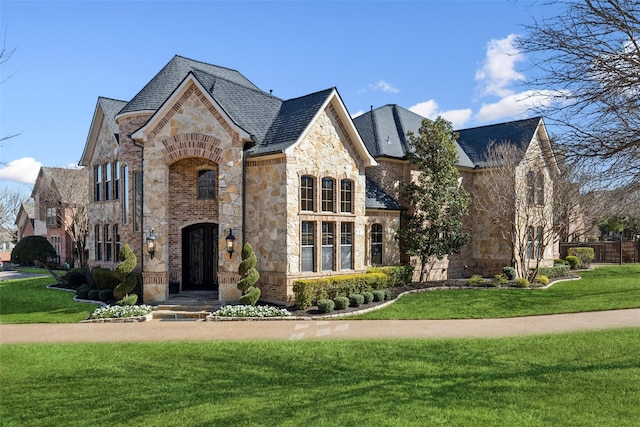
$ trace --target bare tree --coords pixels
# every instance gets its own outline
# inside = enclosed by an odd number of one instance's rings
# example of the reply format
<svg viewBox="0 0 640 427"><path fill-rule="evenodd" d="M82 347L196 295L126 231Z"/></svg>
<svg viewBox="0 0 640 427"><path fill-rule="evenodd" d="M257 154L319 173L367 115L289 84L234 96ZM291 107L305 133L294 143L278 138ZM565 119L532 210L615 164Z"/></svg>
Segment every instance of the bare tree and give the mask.
<svg viewBox="0 0 640 427"><path fill-rule="evenodd" d="M8 231L13 230L17 214L22 203L29 198L26 192L16 189L11 188L3 185L0 189L0 227Z"/></svg>
<svg viewBox="0 0 640 427"><path fill-rule="evenodd" d="M552 2L561 9L558 16L526 26L530 36L519 39L519 49L528 55L538 73L525 84L551 97L554 103L538 112L544 115L549 126L553 126L556 139L568 156L585 170L597 171L589 182L592 186L599 177L603 185L617 186L640 181L640 3L636 0L587 0L577 1Z"/></svg>

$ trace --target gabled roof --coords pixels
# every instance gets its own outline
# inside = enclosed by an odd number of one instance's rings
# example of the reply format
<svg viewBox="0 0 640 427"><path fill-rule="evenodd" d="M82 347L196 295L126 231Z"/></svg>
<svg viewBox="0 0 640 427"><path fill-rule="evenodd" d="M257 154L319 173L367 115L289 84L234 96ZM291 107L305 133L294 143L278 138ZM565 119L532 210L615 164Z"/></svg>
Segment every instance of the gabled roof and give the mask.
<svg viewBox="0 0 640 427"><path fill-rule="evenodd" d="M98 103L102 108L107 124L109 128L116 138L116 140L119 140L119 127L115 120L115 118L118 113L127 103L126 101L117 100L109 98L103 97L98 97Z"/></svg>
<svg viewBox="0 0 640 427"><path fill-rule="evenodd" d="M395 104L390 104L370 111L353 119L354 123L367 147L372 154L374 158L383 157L406 159L408 147L407 142L407 133L410 131L417 134L425 117L421 116ZM459 157L458 164L465 167L473 167L474 165L459 144L455 146Z"/></svg>
<svg viewBox="0 0 640 427"><path fill-rule="evenodd" d="M119 143L119 127L115 120L117 114L128 102L104 97L99 97L97 102L87 138L79 164L85 166L89 165L89 158L93 152L100 131L100 127L104 120L110 130L113 133L116 143Z"/></svg>
<svg viewBox="0 0 640 427"><path fill-rule="evenodd" d="M49 185L54 185L55 196L59 198L58 202L66 204L84 204L88 202L89 182L86 178L86 171L83 169L74 169L45 167L41 167L32 191L31 197L35 199L41 191L49 191Z"/></svg>
<svg viewBox="0 0 640 427"><path fill-rule="evenodd" d="M526 119L460 130L458 130L459 136L457 141L476 167L487 167L486 156L490 147L495 144L509 143L514 145L518 148L520 153L524 154L528 146L533 139L537 131L542 118L540 117Z"/></svg>
<svg viewBox="0 0 640 427"><path fill-rule="evenodd" d="M406 209L390 196L380 187L368 177L366 179L365 202L365 209L386 210L402 210Z"/></svg>

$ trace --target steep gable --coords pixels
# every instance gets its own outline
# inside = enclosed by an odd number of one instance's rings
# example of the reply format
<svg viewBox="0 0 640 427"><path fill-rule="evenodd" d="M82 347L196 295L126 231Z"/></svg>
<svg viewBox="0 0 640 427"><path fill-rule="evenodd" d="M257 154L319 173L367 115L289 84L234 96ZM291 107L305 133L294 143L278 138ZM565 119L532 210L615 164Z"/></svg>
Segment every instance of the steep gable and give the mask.
<svg viewBox="0 0 640 427"><path fill-rule="evenodd" d="M99 136L103 126L107 127L112 135L116 143L119 143L119 127L115 120L116 113L126 105L126 101L117 100L103 97L99 97L95 108L87 139L79 164L85 166L90 164L92 156L99 141Z"/></svg>

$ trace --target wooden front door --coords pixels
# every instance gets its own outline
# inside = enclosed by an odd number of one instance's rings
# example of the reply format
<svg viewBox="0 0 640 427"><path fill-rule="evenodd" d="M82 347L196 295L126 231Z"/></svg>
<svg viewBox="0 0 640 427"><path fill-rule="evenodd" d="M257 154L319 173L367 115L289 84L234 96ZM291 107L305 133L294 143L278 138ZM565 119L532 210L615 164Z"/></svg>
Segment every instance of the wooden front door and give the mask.
<svg viewBox="0 0 640 427"><path fill-rule="evenodd" d="M217 274L218 272L218 225L211 223L203 223L189 226L183 229L182 236L182 246L183 258L182 277L182 290L218 290Z"/></svg>

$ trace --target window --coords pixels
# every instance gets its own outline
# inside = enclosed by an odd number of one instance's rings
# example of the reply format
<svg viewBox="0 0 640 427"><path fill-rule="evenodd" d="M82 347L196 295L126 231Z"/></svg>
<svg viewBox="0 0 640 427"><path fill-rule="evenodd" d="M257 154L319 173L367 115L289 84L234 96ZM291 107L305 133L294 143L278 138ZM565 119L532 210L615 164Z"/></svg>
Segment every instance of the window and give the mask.
<svg viewBox="0 0 640 427"><path fill-rule="evenodd" d="M544 176L541 170L536 174L535 185L535 203L538 205L543 205L544 203Z"/></svg>
<svg viewBox="0 0 640 427"><path fill-rule="evenodd" d="M343 179L341 182L341 212L348 213L353 213L353 207L352 203L353 197L353 183L351 180Z"/></svg>
<svg viewBox="0 0 640 427"><path fill-rule="evenodd" d="M47 227L55 227L58 225L57 210L55 207L47 207L46 210L46 223Z"/></svg>
<svg viewBox="0 0 640 427"><path fill-rule="evenodd" d="M535 230L535 236L534 245L535 255L537 259L542 259L544 250L543 243L543 227L536 227Z"/></svg>
<svg viewBox="0 0 640 427"><path fill-rule="evenodd" d="M119 228L117 224L113 226L113 238L115 239L114 256L114 260L119 260L120 248L121 245L120 242Z"/></svg>
<svg viewBox="0 0 640 427"><path fill-rule="evenodd" d="M202 170L198 172L198 199L215 199L216 191L216 171L212 170Z"/></svg>
<svg viewBox="0 0 640 427"><path fill-rule="evenodd" d="M140 231L142 222L142 197L143 181L143 177L142 172L135 172L134 177L134 198L133 202L134 204L134 231Z"/></svg>
<svg viewBox="0 0 640 427"><path fill-rule="evenodd" d="M334 230L335 224L332 222L322 222L322 271L329 271L334 270Z"/></svg>
<svg viewBox="0 0 640 427"><path fill-rule="evenodd" d="M105 189L104 200L110 200L112 197L112 170L111 163L107 163L105 166Z"/></svg>
<svg viewBox="0 0 640 427"><path fill-rule="evenodd" d="M102 167L101 165L97 165L94 169L94 184L95 182L94 199L96 201L101 201L102 199L101 195L102 181Z"/></svg>
<svg viewBox="0 0 640 427"><path fill-rule="evenodd" d="M525 255L527 259L533 259L533 251L534 243L533 238L534 234L533 227L529 227L527 228L526 241L526 246Z"/></svg>
<svg viewBox="0 0 640 427"><path fill-rule="evenodd" d="M129 223L128 215L130 210L129 203L128 180L128 166L124 165L122 169L122 191L123 197L122 210L123 208L122 216L122 220L125 225Z"/></svg>
<svg viewBox="0 0 640 427"><path fill-rule="evenodd" d="M114 183L114 199L118 200L120 197L120 184L121 172L120 163L121 162L117 161L115 162L114 171L115 176Z"/></svg>
<svg viewBox="0 0 640 427"><path fill-rule="evenodd" d="M535 179L535 175L533 171L528 171L526 174L526 190L527 204L529 205L533 205L534 203Z"/></svg>
<svg viewBox="0 0 640 427"><path fill-rule="evenodd" d="M341 233L340 262L340 266L341 270L353 269L352 254L353 232L353 223L349 222L341 223Z"/></svg>
<svg viewBox="0 0 640 427"><path fill-rule="evenodd" d="M334 212L334 180L330 178L322 178L322 212Z"/></svg>
<svg viewBox="0 0 640 427"><path fill-rule="evenodd" d="M315 249L314 226L314 222L303 221L301 225L302 226L301 235L301 271L315 271Z"/></svg>
<svg viewBox="0 0 640 427"><path fill-rule="evenodd" d="M95 260L97 261L102 260L102 243L100 239L100 229L101 229L100 225L95 225L94 230L95 253Z"/></svg>
<svg viewBox="0 0 640 427"><path fill-rule="evenodd" d="M314 179L310 176L306 175L301 177L301 183L300 187L301 189L300 198L300 209L303 211L314 211Z"/></svg>
<svg viewBox="0 0 640 427"><path fill-rule="evenodd" d="M371 265L382 265L383 240L382 229L382 224L373 224L371 227Z"/></svg>
<svg viewBox="0 0 640 427"><path fill-rule="evenodd" d="M110 232L110 226L108 225L104 225L103 240L104 240L105 252L105 257L106 261L113 261L112 242Z"/></svg>

